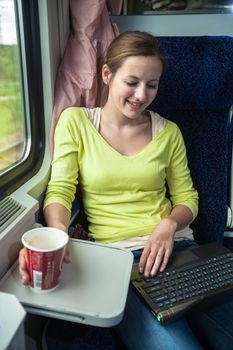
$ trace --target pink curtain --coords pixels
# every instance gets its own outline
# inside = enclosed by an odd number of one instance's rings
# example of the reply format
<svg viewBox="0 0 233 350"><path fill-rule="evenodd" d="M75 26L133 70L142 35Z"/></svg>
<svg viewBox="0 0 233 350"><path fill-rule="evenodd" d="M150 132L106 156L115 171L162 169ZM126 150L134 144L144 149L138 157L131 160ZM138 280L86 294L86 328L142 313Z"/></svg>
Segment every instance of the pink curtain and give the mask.
<svg viewBox="0 0 233 350"><path fill-rule="evenodd" d="M123 0L107 0L107 6L109 11L111 15L119 15L121 12L122 7L123 3Z"/></svg>
<svg viewBox="0 0 233 350"><path fill-rule="evenodd" d="M70 0L71 26L71 32L65 52L62 61L58 70L55 88L54 103L53 113L50 134L50 140L51 154L53 154L53 140L54 132L59 116L64 109L70 106L83 106L90 107L101 106L104 102L102 94L102 80L100 74L100 69L105 50L113 39L118 35L118 30L116 25L111 22L109 12L116 14L120 12L122 1L114 2L114 7L111 0L107 5L106 0Z"/></svg>

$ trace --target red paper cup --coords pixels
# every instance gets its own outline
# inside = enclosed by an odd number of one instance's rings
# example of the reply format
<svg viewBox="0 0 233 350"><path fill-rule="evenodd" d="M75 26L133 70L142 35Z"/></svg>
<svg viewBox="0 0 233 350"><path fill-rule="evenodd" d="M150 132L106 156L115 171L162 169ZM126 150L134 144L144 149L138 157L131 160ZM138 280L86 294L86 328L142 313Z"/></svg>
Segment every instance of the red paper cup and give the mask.
<svg viewBox="0 0 233 350"><path fill-rule="evenodd" d="M47 227L42 227L27 231L22 237L22 242L24 246L26 254L25 253L27 266L30 277L30 286L33 291L41 293L52 291L58 286L61 273L62 263L67 243L68 243L69 237L66 233L59 229Z"/></svg>

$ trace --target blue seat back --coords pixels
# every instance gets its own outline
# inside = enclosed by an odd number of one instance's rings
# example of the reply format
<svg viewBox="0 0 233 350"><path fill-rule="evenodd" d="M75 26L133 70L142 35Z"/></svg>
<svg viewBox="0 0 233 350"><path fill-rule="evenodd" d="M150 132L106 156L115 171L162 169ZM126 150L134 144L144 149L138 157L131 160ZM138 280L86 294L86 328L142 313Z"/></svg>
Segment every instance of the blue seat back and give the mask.
<svg viewBox="0 0 233 350"><path fill-rule="evenodd" d="M160 41L168 60L168 67L166 73L161 80L157 97L150 108L168 119L175 121L182 131L186 145L189 165L194 184L199 193L199 212L198 216L192 225L195 239L199 244L212 241L223 241L230 193L232 140L232 127L229 112L233 102L233 38L226 36L204 36L202 37L161 37Z"/></svg>

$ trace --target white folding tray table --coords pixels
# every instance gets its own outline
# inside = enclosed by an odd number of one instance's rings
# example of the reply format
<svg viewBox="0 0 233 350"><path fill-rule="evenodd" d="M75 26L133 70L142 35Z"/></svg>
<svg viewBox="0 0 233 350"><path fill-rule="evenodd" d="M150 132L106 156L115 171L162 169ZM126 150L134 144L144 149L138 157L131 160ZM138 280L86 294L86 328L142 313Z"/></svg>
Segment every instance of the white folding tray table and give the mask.
<svg viewBox="0 0 233 350"><path fill-rule="evenodd" d="M7 293L14 294L29 313L97 326L106 327L110 327L116 325L122 320L126 301L131 272L133 261L133 254L128 250L107 245L86 241L71 239L69 245L71 259L71 263L63 265L60 283L57 289L51 292L40 294L33 291L27 286L22 285L20 276L18 270L18 261L6 274L0 282L0 291Z"/></svg>

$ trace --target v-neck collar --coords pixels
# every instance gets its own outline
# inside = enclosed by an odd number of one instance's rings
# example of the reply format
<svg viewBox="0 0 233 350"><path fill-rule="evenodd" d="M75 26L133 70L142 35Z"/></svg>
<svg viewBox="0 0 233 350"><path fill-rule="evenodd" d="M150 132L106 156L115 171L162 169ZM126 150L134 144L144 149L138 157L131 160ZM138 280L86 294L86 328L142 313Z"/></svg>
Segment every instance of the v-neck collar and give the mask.
<svg viewBox="0 0 233 350"><path fill-rule="evenodd" d="M152 133L152 137L150 141L143 147L132 155L125 155L120 152L113 147L112 145L107 142L105 138L101 135L99 131L101 116L101 107L97 107L93 109L84 108L84 110L88 120L88 124L101 141L109 148L112 152L125 159L132 159L137 157L144 153L149 148L150 148L154 141L160 133L165 128L166 124L164 122L164 126L153 135L153 131ZM148 110L151 120L151 127L152 131L156 129L155 128L156 119L154 116L157 114L154 114L149 111ZM96 113L95 118L93 117L93 113ZM90 110L92 113L91 117L90 115ZM165 120L164 118L161 119Z"/></svg>

